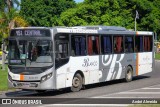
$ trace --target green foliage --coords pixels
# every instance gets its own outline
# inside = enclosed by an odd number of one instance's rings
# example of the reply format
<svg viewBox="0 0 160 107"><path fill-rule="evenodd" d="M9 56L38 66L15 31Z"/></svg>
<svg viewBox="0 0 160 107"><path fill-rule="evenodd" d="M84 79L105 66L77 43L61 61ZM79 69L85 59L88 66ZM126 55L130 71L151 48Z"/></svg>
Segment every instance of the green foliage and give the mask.
<svg viewBox="0 0 160 107"><path fill-rule="evenodd" d="M7 73L7 67L6 70L2 70L1 68L1 64L0 66L0 91L3 91L8 90L8 86L7 75L8 71Z"/></svg>
<svg viewBox="0 0 160 107"><path fill-rule="evenodd" d="M66 11L61 14L61 17L59 22L61 22L60 25L70 26L87 25L108 25L123 26L129 28L133 28L134 26L134 18L132 18L132 9L130 9L126 8L127 4L128 3L124 1L126 0L99 0L101 1L93 0L85 0L84 3L82 3L78 4L76 8L73 8Z"/></svg>
<svg viewBox="0 0 160 107"><path fill-rule="evenodd" d="M4 0L0 0L0 11L4 11L5 3L5 1Z"/></svg>
<svg viewBox="0 0 160 107"><path fill-rule="evenodd" d="M160 60L160 53L156 53L155 55L155 59L158 60Z"/></svg>
<svg viewBox="0 0 160 107"><path fill-rule="evenodd" d="M28 21L30 25L35 26L51 26L49 27L56 25L58 25L58 20L60 16L61 13L69 8L71 8L75 6L75 2L72 0L21 0L21 7L20 14Z"/></svg>
<svg viewBox="0 0 160 107"><path fill-rule="evenodd" d="M24 26L28 26L28 24L19 14L19 10L18 12L17 8L19 5L19 0L0 0L0 43L2 42L2 38L7 38L9 34L10 30L11 29L15 27Z"/></svg>
<svg viewBox="0 0 160 107"><path fill-rule="evenodd" d="M136 12L137 9L139 13L139 19L137 19L137 29L139 30L152 31L157 32L158 35L160 32L160 0L98 0L86 0L82 3L78 3L76 7L63 12L58 22L59 22L59 25L70 26L92 25L106 25L117 26L121 26L125 27L129 29L134 29L134 24Z"/></svg>
<svg viewBox="0 0 160 107"><path fill-rule="evenodd" d="M2 12L6 11L6 12L11 10L11 8L18 9L18 8L20 4L19 0L0 0L0 10L1 12L4 11Z"/></svg>
<svg viewBox="0 0 160 107"><path fill-rule="evenodd" d="M128 29L134 29L135 15L136 17L136 10L138 10L139 15L139 19L137 19L137 30L141 30L157 32L158 36L160 33L160 0L84 0L84 2L76 4L73 0L22 0L21 5L21 15L25 17L32 27L33 26L64 26L72 26L93 25L103 25L118 26L122 26L127 28Z"/></svg>

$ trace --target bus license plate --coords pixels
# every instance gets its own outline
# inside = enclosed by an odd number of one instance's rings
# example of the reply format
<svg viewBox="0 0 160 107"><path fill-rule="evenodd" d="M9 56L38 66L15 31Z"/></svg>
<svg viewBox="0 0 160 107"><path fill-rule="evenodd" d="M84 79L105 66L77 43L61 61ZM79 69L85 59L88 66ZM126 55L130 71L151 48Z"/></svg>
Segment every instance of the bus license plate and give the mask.
<svg viewBox="0 0 160 107"><path fill-rule="evenodd" d="M17 83L17 87L20 87L25 86L29 87L30 84L28 83Z"/></svg>

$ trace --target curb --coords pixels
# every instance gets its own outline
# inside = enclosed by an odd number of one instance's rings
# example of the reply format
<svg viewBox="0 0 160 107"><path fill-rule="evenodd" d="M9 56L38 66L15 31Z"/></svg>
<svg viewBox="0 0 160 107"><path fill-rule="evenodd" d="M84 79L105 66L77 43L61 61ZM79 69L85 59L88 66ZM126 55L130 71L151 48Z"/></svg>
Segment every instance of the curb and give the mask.
<svg viewBox="0 0 160 107"><path fill-rule="evenodd" d="M160 60L155 60L155 62L160 62Z"/></svg>

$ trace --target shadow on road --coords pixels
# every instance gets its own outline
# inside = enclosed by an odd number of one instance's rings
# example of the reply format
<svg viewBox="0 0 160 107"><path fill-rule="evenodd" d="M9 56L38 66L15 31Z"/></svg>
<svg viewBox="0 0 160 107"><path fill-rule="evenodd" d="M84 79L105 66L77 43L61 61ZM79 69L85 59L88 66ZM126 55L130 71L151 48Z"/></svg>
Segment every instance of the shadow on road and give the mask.
<svg viewBox="0 0 160 107"><path fill-rule="evenodd" d="M23 96L28 97L40 97L53 96L69 93L71 93L70 89L68 88L64 89L58 90L50 90L42 93L38 93L35 91L19 90L20 91L8 92L4 94L8 97L25 97ZM86 85L85 88L85 90L90 89L96 88L99 87L107 86L115 84L119 84L124 83L126 82L127 83L125 80L126 79L121 79L119 80L108 81L106 82L98 83L90 85ZM133 78L133 82L135 81L139 81L139 80L148 78L151 76L138 76Z"/></svg>
<svg viewBox="0 0 160 107"><path fill-rule="evenodd" d="M93 84L91 85L87 85L86 88L87 89L95 88L100 87L112 85L117 84L124 83L128 83L124 80L126 79L121 79L117 80L114 80L100 83ZM143 79L149 78L151 76L136 76L138 77L133 77L133 80L131 81L137 81Z"/></svg>

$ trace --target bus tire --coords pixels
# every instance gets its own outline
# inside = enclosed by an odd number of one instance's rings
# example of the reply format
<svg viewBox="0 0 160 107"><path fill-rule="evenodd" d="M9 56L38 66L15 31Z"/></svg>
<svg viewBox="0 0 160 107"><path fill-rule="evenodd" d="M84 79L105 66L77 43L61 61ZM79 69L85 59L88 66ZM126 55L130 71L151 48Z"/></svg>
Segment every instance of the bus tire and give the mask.
<svg viewBox="0 0 160 107"><path fill-rule="evenodd" d="M73 78L72 83L71 91L76 92L81 90L83 81L81 80L83 80L81 75L78 73L76 74L75 74Z"/></svg>
<svg viewBox="0 0 160 107"><path fill-rule="evenodd" d="M131 82L133 77L133 71L131 67L129 66L128 66L125 73L125 78L126 82Z"/></svg>

